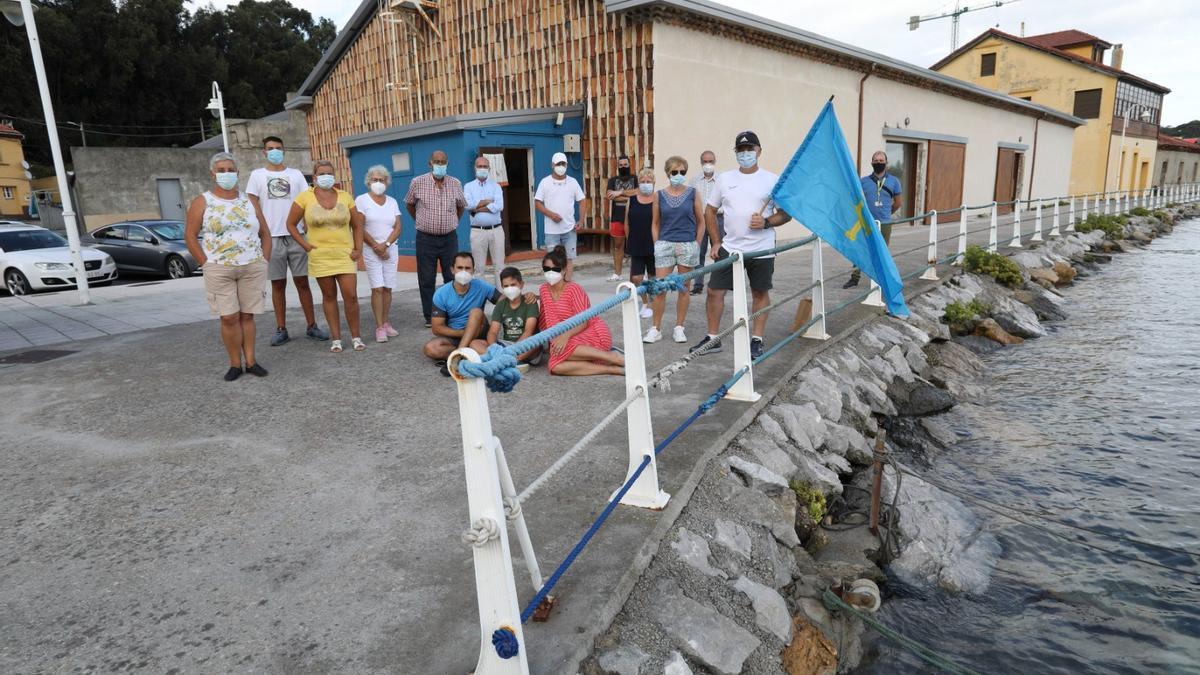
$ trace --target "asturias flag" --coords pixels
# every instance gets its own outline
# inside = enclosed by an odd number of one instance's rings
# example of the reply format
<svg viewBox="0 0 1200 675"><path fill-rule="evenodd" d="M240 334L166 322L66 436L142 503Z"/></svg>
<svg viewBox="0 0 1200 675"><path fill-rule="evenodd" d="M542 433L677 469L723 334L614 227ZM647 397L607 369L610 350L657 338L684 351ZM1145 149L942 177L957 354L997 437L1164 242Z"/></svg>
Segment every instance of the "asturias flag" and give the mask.
<svg viewBox="0 0 1200 675"><path fill-rule="evenodd" d="M825 105L803 142L780 177L771 194L776 205L836 249L879 284L889 312L897 316L909 316L903 295L903 283L876 222L867 208L864 193L849 150L830 100Z"/></svg>

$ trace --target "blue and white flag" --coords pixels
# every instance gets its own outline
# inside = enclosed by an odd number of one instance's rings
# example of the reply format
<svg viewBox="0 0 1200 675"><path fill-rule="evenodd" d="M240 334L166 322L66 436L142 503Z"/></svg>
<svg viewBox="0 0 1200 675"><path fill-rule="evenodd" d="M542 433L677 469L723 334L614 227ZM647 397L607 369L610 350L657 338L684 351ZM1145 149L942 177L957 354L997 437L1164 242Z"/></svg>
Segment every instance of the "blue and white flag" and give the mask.
<svg viewBox="0 0 1200 675"><path fill-rule="evenodd" d="M837 250L879 284L889 312L901 317L910 315L903 297L903 283L878 225L867 208L865 196L847 144L830 100L825 105L803 142L781 175L771 194L775 204Z"/></svg>

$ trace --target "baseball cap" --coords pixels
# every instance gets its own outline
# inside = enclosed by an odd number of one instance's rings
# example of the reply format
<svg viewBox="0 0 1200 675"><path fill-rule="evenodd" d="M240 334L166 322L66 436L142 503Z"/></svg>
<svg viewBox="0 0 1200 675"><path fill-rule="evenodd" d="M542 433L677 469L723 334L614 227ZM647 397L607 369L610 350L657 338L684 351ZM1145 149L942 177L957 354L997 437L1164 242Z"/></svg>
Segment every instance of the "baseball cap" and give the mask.
<svg viewBox="0 0 1200 675"><path fill-rule="evenodd" d="M556 152L552 157L552 164L565 163L568 161L566 155L562 152Z"/></svg>
<svg viewBox="0 0 1200 675"><path fill-rule="evenodd" d="M736 138L734 148L747 145L761 146L758 136L755 132L747 130L739 133Z"/></svg>

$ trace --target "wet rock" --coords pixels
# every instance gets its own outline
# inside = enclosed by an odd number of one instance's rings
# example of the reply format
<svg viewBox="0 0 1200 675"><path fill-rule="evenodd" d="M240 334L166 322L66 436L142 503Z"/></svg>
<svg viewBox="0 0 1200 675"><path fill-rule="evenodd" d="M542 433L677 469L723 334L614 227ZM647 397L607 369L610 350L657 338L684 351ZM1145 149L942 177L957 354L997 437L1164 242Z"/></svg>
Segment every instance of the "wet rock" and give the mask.
<svg viewBox="0 0 1200 675"><path fill-rule="evenodd" d="M1070 285L1078 273L1076 269L1069 264L1061 261L1055 263L1053 267L1054 272L1058 278L1057 286L1061 286Z"/></svg>
<svg viewBox="0 0 1200 675"><path fill-rule="evenodd" d="M732 552L736 553L749 560L751 556L751 539L747 530L740 525L728 520L718 519L714 522L716 533L714 541Z"/></svg>
<svg viewBox="0 0 1200 675"><path fill-rule="evenodd" d="M975 377L982 373L984 367L982 362L972 351L956 342L951 342L932 344L925 348L926 357L931 367L943 367L959 375Z"/></svg>
<svg viewBox="0 0 1200 675"><path fill-rule="evenodd" d="M733 588L747 596L750 600L755 613L755 622L758 627L776 636L785 644L790 644L792 637L792 620L783 597L775 590L742 576L731 584Z"/></svg>
<svg viewBox="0 0 1200 675"><path fill-rule="evenodd" d="M842 411L842 398L835 382L817 369L807 369L801 376L799 385L796 391L796 397L799 402L810 402L814 404L823 418L829 421L836 422L841 419Z"/></svg>
<svg viewBox="0 0 1200 675"><path fill-rule="evenodd" d="M960 345L978 355L984 355L995 351L1004 346L986 337L975 335L969 335L965 336L955 336L951 342Z"/></svg>
<svg viewBox="0 0 1200 675"><path fill-rule="evenodd" d="M741 672L744 662L761 643L759 639L730 619L726 618L714 609L688 598L674 581L664 579L657 582L654 602L650 604L652 616L670 638L687 654L712 670L723 675L736 675Z"/></svg>
<svg viewBox="0 0 1200 675"><path fill-rule="evenodd" d="M739 439L738 443L753 454L764 467L788 480L794 477L797 469L787 453L772 439L764 435L751 435ZM763 415L760 419L770 419Z"/></svg>
<svg viewBox="0 0 1200 675"><path fill-rule="evenodd" d="M997 321L991 318L985 318L978 323L975 330L975 335L985 337L1001 345L1013 345L1020 344L1024 342L1022 338L1012 335L999 325Z"/></svg>
<svg viewBox="0 0 1200 675"><path fill-rule="evenodd" d="M1040 321L1055 321L1067 319L1067 314L1064 308L1065 303L1060 296L1039 286L1033 285L1028 285L1025 289L1018 290L1013 293L1014 299L1030 307Z"/></svg>
<svg viewBox="0 0 1200 675"><path fill-rule="evenodd" d="M949 448L958 442L959 438L957 432L954 431L942 416L928 416L919 419L919 425L928 435L931 439L943 448Z"/></svg>
<svg viewBox="0 0 1200 675"><path fill-rule="evenodd" d="M900 415L911 416L920 416L934 414L945 411L954 406L957 402L953 396L945 390L937 387L925 380L919 378L910 383L895 382L889 389L889 393Z"/></svg>
<svg viewBox="0 0 1200 675"><path fill-rule="evenodd" d="M678 540L671 545L682 561L694 569L707 576L725 579L729 577L722 571L712 566L710 562L711 551L707 541L703 537L684 528L680 528Z"/></svg>
<svg viewBox="0 0 1200 675"><path fill-rule="evenodd" d="M604 673L619 675L640 675L642 664L650 657L634 644L629 642L624 642L617 646L601 653L598 659L598 664Z"/></svg>
<svg viewBox="0 0 1200 675"><path fill-rule="evenodd" d="M683 656L677 651L672 651L667 661L664 666L664 670L663 675L693 675L693 672L686 662Z"/></svg>
<svg viewBox="0 0 1200 675"><path fill-rule="evenodd" d="M1124 240L1117 240L1115 244L1120 252L1124 253L1128 253L1133 252L1138 250L1138 247L1132 243Z"/></svg>
<svg viewBox="0 0 1200 675"><path fill-rule="evenodd" d="M1032 338L1044 336L1046 331L1040 324L1035 313L1027 306L1012 299L1010 290L1002 287L988 279L981 284L980 299L990 306L989 316L1007 333L1024 338Z"/></svg>
<svg viewBox="0 0 1200 675"><path fill-rule="evenodd" d="M787 479L761 465L737 456L731 456L725 461L730 469L744 480L749 487L760 491L770 496L775 496L789 490Z"/></svg>

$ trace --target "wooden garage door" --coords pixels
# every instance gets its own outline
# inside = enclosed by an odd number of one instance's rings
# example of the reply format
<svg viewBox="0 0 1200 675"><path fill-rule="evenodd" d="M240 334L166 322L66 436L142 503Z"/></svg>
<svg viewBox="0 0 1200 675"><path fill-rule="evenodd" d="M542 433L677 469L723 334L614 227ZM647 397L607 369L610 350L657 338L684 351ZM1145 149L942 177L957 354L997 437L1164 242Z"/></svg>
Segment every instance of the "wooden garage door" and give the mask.
<svg viewBox="0 0 1200 675"><path fill-rule="evenodd" d="M1005 148L998 148L994 195L994 201L999 202L1008 202L1016 199L1018 159L1016 150ZM1013 205L1000 206L996 209L999 214L1007 214L1013 212Z"/></svg>
<svg viewBox="0 0 1200 675"><path fill-rule="evenodd" d="M965 145L961 144L941 141L929 141L927 161L925 210L939 210L939 222L957 222L961 216L961 211L942 216L940 212L962 206L962 201L965 158Z"/></svg>

